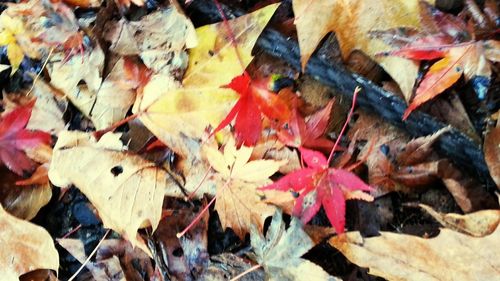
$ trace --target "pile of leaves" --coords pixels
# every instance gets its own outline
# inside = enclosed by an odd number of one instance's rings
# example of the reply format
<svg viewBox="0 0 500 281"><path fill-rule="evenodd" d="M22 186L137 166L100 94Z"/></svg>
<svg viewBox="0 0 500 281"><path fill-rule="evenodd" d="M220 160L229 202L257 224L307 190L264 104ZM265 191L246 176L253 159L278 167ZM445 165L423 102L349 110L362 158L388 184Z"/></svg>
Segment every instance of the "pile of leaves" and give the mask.
<svg viewBox="0 0 500 281"><path fill-rule="evenodd" d="M495 195L484 183L433 150L433 144L455 127L481 144L493 180L500 186L500 110L496 89L500 55L498 5L488 0L481 6L471 0L453 14L441 10L428 1L292 0L293 14L286 11L288 3L273 1L212 2L222 21L201 26L191 14L194 2L125 0L34 0L2 4L0 23L3 86L0 122L0 157L2 180L0 195L1 246L0 273L7 280L305 280L373 279L375 275L390 280L494 280L498 274L494 249L498 248L500 213ZM372 114L357 108L356 98L365 93L358 87L349 102L304 74L254 48L264 28L274 28L299 41L303 71L319 46L330 55L337 52L336 62L368 76L409 102L403 120L416 110L433 111L427 104L444 111L437 117L451 125L431 135L414 139ZM447 92L472 91L487 115L482 132L476 129L467 113L468 103ZM232 5L246 12L234 19L228 12ZM335 33L335 41L323 40L330 31Z"/></svg>

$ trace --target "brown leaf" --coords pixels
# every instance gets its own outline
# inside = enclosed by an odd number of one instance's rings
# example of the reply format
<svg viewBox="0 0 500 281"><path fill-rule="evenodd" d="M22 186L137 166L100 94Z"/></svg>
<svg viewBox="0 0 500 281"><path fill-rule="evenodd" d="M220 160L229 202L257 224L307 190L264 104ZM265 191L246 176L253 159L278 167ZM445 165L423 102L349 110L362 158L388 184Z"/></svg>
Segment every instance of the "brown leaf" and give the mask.
<svg viewBox="0 0 500 281"><path fill-rule="evenodd" d="M98 211L105 227L110 228L121 234L135 246L146 246L136 239L138 228L150 226L155 230L161 217L161 211L164 196L185 197L179 187L175 184L166 171L145 160L136 155L128 154L123 151L123 146L119 140L120 135L106 134L98 142L88 133L62 131L55 146L49 177L54 186L65 187L73 184L85 194Z"/></svg>
<svg viewBox="0 0 500 281"><path fill-rule="evenodd" d="M301 258L309 249L313 247L313 242L302 228L301 222L293 216L289 228L285 230L285 225L282 220L282 214L278 210L273 216L271 224L265 236L259 233L256 228L252 228L251 237L251 245L257 257L258 263L264 267L268 280L281 280L310 281L341 280L331 276L319 266L305 259Z"/></svg>
<svg viewBox="0 0 500 281"><path fill-rule="evenodd" d="M359 232L350 232L343 236L331 238L328 242L340 251L352 262L359 266L370 268L368 273L391 280L498 280L500 264L498 253L500 238L500 228L496 227L495 231L491 234L480 238L474 237L447 229L442 229L439 236L428 239L402 234L383 232L377 237L363 238Z"/></svg>
<svg viewBox="0 0 500 281"><path fill-rule="evenodd" d="M20 177L9 171L3 167L0 170L0 176L2 179L0 185L0 202L9 213L21 219L30 220L34 218L40 209L48 203L52 196L52 189L47 181L44 185L36 186L38 185L20 186L16 185L16 181L20 181Z"/></svg>
<svg viewBox="0 0 500 281"><path fill-rule="evenodd" d="M491 234L497 227L500 222L500 210L483 210L465 215L455 214L445 214L437 212L429 206L422 204L418 205L439 222L443 226L456 231L476 237L482 237Z"/></svg>
<svg viewBox="0 0 500 281"><path fill-rule="evenodd" d="M497 121L497 126L491 129L487 134L484 141L484 153L485 157L490 173L498 188L500 188L500 128L500 121Z"/></svg>
<svg viewBox="0 0 500 281"><path fill-rule="evenodd" d="M133 249L131 245L127 241L119 239L107 239L101 244L92 260L86 263L87 256L85 251L83 242L78 239L57 239L58 243L72 255L89 270L95 280L121 281L125 280L134 281L143 281L144 275L152 277L153 273L153 267L150 258L139 249Z"/></svg>
<svg viewBox="0 0 500 281"><path fill-rule="evenodd" d="M2 249L2 254L0 254L0 273L2 280L11 281L15 281L19 280L19 276L36 269L50 269L57 272L59 265L59 256L49 233L41 227L15 217L8 213L0 206L0 240L0 246Z"/></svg>
<svg viewBox="0 0 500 281"><path fill-rule="evenodd" d="M185 49L194 47L197 43L195 31L191 22L187 17L180 13L173 7L169 7L145 16L138 21L128 21L124 18L117 22L110 23L105 35L105 39L111 43L110 50L121 55L139 55L146 66L155 73L172 74L175 72L183 73L187 66L188 57Z"/></svg>

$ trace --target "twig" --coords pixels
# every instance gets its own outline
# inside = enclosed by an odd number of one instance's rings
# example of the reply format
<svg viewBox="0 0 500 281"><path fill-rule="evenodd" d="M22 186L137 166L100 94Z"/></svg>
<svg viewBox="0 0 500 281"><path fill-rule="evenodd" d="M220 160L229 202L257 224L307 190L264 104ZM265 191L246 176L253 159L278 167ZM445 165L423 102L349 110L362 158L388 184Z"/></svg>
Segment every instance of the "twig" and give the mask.
<svg viewBox="0 0 500 281"><path fill-rule="evenodd" d="M87 258L77 271L67 280L70 281L74 280L81 271L95 254L100 246L103 242L110 231L110 229L108 229L102 238L99 242L94 249Z"/></svg>

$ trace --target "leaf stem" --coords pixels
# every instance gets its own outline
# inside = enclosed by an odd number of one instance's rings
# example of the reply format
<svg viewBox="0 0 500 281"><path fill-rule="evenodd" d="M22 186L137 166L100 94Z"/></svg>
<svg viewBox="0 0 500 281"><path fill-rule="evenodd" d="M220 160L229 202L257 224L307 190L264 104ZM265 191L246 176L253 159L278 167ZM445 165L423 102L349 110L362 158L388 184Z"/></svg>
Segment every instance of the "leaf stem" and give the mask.
<svg viewBox="0 0 500 281"><path fill-rule="evenodd" d="M346 128L350 121L355 107L357 96L361 89L358 85L354 91L352 99L352 104L346 120L335 142L333 147L327 160L327 166L329 167L331 161L333 157L335 151L344 133Z"/></svg>
<svg viewBox="0 0 500 281"><path fill-rule="evenodd" d="M235 281L239 280L239 279L247 274L251 273L253 271L257 270L263 266L259 264L256 265L248 269L231 279L230 281Z"/></svg>
<svg viewBox="0 0 500 281"><path fill-rule="evenodd" d="M94 249L87 258L77 271L67 280L70 281L74 280L77 276L90 260L96 253L99 248L103 242L110 231L110 229L108 229L102 238L99 242Z"/></svg>

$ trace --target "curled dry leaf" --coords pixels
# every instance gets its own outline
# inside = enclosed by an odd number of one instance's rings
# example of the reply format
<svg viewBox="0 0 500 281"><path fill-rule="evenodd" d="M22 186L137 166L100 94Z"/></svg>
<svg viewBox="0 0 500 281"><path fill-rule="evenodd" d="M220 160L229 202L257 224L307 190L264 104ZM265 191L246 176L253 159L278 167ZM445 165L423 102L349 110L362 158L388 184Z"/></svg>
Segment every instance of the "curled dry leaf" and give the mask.
<svg viewBox="0 0 500 281"><path fill-rule="evenodd" d="M135 246L144 246L137 238L137 230L142 227L151 226L153 231L157 226L161 217L161 210L164 196L183 197L184 195L165 170L155 166L154 163L144 160L136 155L128 154L122 150L123 146L119 139L120 135L106 134L97 143L91 134L76 132L62 131L55 146L48 177L55 186L64 187L73 184L85 194L98 211L105 227L110 228L123 235Z"/></svg>
<svg viewBox="0 0 500 281"><path fill-rule="evenodd" d="M378 276L391 280L498 280L500 264L498 257L498 252L500 240L500 229L498 225L492 234L482 237L474 237L447 229L442 229L439 236L428 239L402 234L382 232L380 236L368 238L363 238L359 232L346 233L345 236L330 238L329 243L340 251L352 262L359 266L369 268L369 273ZM488 212L499 212L496 210L490 210Z"/></svg>
<svg viewBox="0 0 500 281"><path fill-rule="evenodd" d="M0 245L2 249L0 256L0 274L5 281L18 281L20 275L24 274L36 269L50 269L57 272L59 265L59 256L49 233L41 227L15 217L7 213L0 205L0 229L3 229L0 233Z"/></svg>
<svg viewBox="0 0 500 281"><path fill-rule="evenodd" d="M262 201L264 193L257 191L257 187L271 183L269 177L278 171L281 166L287 161L261 160L249 161L253 149L250 147L242 146L237 150L235 140L231 137L224 147L223 153L212 147L205 147L203 151L208 161L214 170L218 172L215 176L217 182L218 182L216 195L217 199L215 206L222 224L223 228L230 227L242 240L252 225L256 225L260 231L263 229L264 222L266 218L274 213L276 208Z"/></svg>
<svg viewBox="0 0 500 281"><path fill-rule="evenodd" d="M271 224L264 237L254 226L251 232L251 244L256 257L257 262L264 267L268 280L322 281L329 280L341 280L331 276L327 273L319 266L300 257L306 253L314 246L313 242L302 228L301 222L297 219L292 217L289 228L285 230L285 225L282 220L282 215L280 211L276 211L272 218Z"/></svg>

